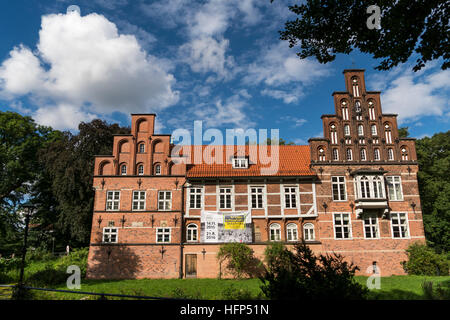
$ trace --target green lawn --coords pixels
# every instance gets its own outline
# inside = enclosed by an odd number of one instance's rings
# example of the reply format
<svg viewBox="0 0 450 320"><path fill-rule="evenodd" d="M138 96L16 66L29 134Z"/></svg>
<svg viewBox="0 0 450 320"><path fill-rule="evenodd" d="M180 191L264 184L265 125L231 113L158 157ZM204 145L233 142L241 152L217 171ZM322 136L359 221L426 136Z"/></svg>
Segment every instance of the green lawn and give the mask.
<svg viewBox="0 0 450 320"><path fill-rule="evenodd" d="M227 297L224 293L227 289L235 292L239 290L244 290L249 292L254 298L262 295L259 287L261 282L257 279L241 280L195 279L144 279L142 280L119 280L115 281L97 280L86 280L82 281L81 290L84 291L102 293L112 293L166 297L202 299L223 299ZM370 299L424 299L421 286L424 280L432 281L435 284L445 281L448 286L450 283L450 277L403 276L381 277L381 290L374 289L370 291ZM63 293L39 293L37 298L44 299L96 299L86 295ZM367 277L361 276L357 276L356 280L365 286ZM66 289L65 286L61 286L56 289Z"/></svg>

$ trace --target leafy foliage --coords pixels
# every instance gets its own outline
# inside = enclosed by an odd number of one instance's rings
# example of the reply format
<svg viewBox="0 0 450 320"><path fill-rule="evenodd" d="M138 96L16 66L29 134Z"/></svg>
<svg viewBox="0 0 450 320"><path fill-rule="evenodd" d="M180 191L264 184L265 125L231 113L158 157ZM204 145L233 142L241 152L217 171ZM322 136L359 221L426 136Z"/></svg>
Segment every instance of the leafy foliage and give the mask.
<svg viewBox="0 0 450 320"><path fill-rule="evenodd" d="M226 269L236 278L241 279L244 275L250 277L257 276L262 271L262 267L260 261L254 257L254 253L252 249L247 245L243 243L226 243L220 247L217 257L221 265L223 262L227 261Z"/></svg>
<svg viewBox="0 0 450 320"><path fill-rule="evenodd" d="M414 243L406 250L408 258L408 261L402 262L403 267L409 275L441 275L445 276L449 275L450 261L446 259L445 255L440 255L436 253L430 248L423 244L418 243Z"/></svg>
<svg viewBox="0 0 450 320"><path fill-rule="evenodd" d="M374 58L384 58L375 69L382 70L388 70L408 60L413 54L418 56L414 71L420 70L429 61L443 57L442 69L447 69L450 64L448 17L450 15L448 2L440 0L415 1L407 0L378 0L370 3L362 0L308 0L301 4L289 6L290 11L298 15L298 19L285 22L285 30L280 31L281 39L289 41L290 47L301 46L298 55L302 59L313 56L321 63L327 63L333 61L338 53L348 54L356 49L364 53L372 54ZM365 12L369 5L378 5L381 10L381 29L368 29L366 20L371 16Z"/></svg>
<svg viewBox="0 0 450 320"><path fill-rule="evenodd" d="M344 261L342 255L322 255L316 256L306 244L303 243L295 245L295 252L292 252L285 248L283 254L290 258L279 260L268 269L263 277L259 278L262 282L261 289L269 299L309 300L310 299L362 299L366 298L368 290L357 283L354 277L355 272L359 268Z"/></svg>
<svg viewBox="0 0 450 320"><path fill-rule="evenodd" d="M425 137L416 141L416 147L419 166L418 179L422 208L424 225L426 238L430 245L438 252L450 252L450 130L445 133L437 133L430 138Z"/></svg>
<svg viewBox="0 0 450 320"><path fill-rule="evenodd" d="M422 288L425 299L430 300L450 300L450 281L444 282L446 283L439 283L435 285L430 281L424 281L422 285Z"/></svg>

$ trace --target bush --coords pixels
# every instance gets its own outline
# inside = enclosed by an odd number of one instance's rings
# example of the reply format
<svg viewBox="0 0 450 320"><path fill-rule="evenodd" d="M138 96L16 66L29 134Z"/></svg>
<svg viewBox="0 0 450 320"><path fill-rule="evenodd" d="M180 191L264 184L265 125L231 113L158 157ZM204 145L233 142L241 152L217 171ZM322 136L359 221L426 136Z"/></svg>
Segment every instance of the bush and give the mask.
<svg viewBox="0 0 450 320"><path fill-rule="evenodd" d="M235 285L230 285L229 287L225 288L222 292L222 298L225 300L251 300L255 298L252 295L251 291L245 288L238 289L233 286Z"/></svg>
<svg viewBox="0 0 450 320"><path fill-rule="evenodd" d="M440 255L436 253L430 248L423 244L419 243L412 243L406 251L408 257L408 261L403 261L402 265L405 271L410 275L430 275L428 276L441 275L445 276L449 275L449 268L450 266L449 261L446 256L442 254Z"/></svg>
<svg viewBox="0 0 450 320"><path fill-rule="evenodd" d="M5 273L0 272L0 284L9 284L14 282L14 279L12 277Z"/></svg>
<svg viewBox="0 0 450 320"><path fill-rule="evenodd" d="M286 265L289 263L289 259L290 255L284 244L280 242L273 242L267 246L264 253L265 255L265 260L267 267L269 270L273 270L278 266L282 265Z"/></svg>
<svg viewBox="0 0 450 320"><path fill-rule="evenodd" d="M263 268L262 264L259 260L254 257L254 253L252 249L247 245L243 243L228 243L221 246L217 255L221 266L222 262L228 261L226 267L231 274L236 278L240 279L245 275L249 277L255 277L259 276L262 272ZM221 278L221 274L219 274L219 278Z"/></svg>
<svg viewBox="0 0 450 320"><path fill-rule="evenodd" d="M449 281L442 283L437 284L434 288L433 282L429 281L424 281L422 285L422 289L424 294L425 299L432 300L450 300L450 285Z"/></svg>
<svg viewBox="0 0 450 320"><path fill-rule="evenodd" d="M12 270L20 268L21 260L20 258L12 258L10 259L0 258L0 273L6 273Z"/></svg>
<svg viewBox="0 0 450 320"><path fill-rule="evenodd" d="M77 265L80 269L82 278L83 276L84 278L86 274L87 260L88 256L89 248L81 248L79 249L75 249L68 255L61 258L54 263L54 268L58 270L66 272L67 268L71 265Z"/></svg>
<svg viewBox="0 0 450 320"><path fill-rule="evenodd" d="M264 276L259 279L262 281L261 289L266 296L270 299L292 299L297 300L320 299L364 299L367 297L368 289L363 287L354 278L355 271L360 269L359 268L344 261L342 256L337 254L324 256L324 255L315 256L309 247L302 243L295 245L295 253L283 248L281 254L286 258L280 259L267 270Z"/></svg>
<svg viewBox="0 0 450 320"><path fill-rule="evenodd" d="M66 272L66 270L54 269L52 266L48 265L44 269L36 272L27 277L26 281L26 285L38 287L43 287L64 284L69 276Z"/></svg>
<svg viewBox="0 0 450 320"><path fill-rule="evenodd" d="M50 261L55 259L54 255L50 252L43 248L37 248L35 249L28 249L27 251L26 260L27 262L36 261Z"/></svg>

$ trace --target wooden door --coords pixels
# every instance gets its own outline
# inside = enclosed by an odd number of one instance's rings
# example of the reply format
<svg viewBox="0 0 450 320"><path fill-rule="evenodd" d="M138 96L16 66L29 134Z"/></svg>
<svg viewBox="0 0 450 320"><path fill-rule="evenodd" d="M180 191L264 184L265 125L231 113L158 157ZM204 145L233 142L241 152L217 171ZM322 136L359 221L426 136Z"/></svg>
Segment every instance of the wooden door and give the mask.
<svg viewBox="0 0 450 320"><path fill-rule="evenodd" d="M190 278L198 276L197 275L197 255L195 254L186 254L186 258L185 267L186 278Z"/></svg>

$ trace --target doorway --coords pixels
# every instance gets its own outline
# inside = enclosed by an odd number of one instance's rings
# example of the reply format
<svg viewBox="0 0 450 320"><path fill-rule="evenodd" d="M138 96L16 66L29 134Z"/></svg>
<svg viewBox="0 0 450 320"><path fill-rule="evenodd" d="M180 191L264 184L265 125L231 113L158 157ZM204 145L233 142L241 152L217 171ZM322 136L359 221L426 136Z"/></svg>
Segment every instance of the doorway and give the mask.
<svg viewBox="0 0 450 320"><path fill-rule="evenodd" d="M186 254L185 269L185 273L186 278L196 278L197 276L197 255L195 254Z"/></svg>

